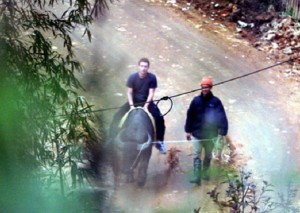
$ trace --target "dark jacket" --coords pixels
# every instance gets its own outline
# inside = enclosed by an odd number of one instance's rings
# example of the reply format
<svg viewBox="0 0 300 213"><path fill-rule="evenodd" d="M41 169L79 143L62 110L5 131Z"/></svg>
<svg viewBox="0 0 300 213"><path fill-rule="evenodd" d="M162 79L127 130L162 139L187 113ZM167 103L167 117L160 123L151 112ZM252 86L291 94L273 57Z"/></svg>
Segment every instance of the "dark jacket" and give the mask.
<svg viewBox="0 0 300 213"><path fill-rule="evenodd" d="M226 114L222 103L219 98L215 97L211 92L209 95L205 97L201 94L201 95L195 97L192 101L187 112L187 116L185 126L185 132L192 133L193 136L199 139L210 139L222 134L224 137L228 131L228 122Z"/></svg>

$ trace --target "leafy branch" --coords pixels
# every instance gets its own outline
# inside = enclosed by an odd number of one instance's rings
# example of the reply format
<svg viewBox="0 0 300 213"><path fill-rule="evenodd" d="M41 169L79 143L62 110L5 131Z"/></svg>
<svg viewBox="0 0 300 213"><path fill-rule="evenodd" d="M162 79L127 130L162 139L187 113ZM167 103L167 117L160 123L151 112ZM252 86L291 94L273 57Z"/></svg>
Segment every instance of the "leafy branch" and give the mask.
<svg viewBox="0 0 300 213"><path fill-rule="evenodd" d="M101 124L96 116L92 113L92 105L77 93L83 89L74 72L82 72L82 67L74 55L71 35L78 26L83 27L85 36L91 41L89 26L97 15L107 9L108 1L104 0L95 0L93 4L86 0L59 1L55 0L37 0L33 1L21 0L0 0L0 55L1 59L0 68L0 170L5 172L0 173L0 182L7 185L0 185L0 204L2 212L30 212L43 202L38 202L33 205L28 205L21 196L29 196L43 198L48 189L59 186L62 197L66 194L67 190L77 188L77 182L83 180L77 165L85 160L84 152L91 152L98 160L103 139L103 134L100 127L95 124ZM22 210L18 211L16 206L8 198L14 196L17 191L20 196L16 200ZM95 173L98 167L93 161Z"/></svg>

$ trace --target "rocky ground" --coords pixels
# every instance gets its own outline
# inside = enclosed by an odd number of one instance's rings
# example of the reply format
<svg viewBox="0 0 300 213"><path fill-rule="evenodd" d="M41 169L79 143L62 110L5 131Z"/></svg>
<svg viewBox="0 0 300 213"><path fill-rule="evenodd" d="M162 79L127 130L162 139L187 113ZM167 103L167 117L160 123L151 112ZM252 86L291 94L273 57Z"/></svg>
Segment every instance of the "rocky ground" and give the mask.
<svg viewBox="0 0 300 213"><path fill-rule="evenodd" d="M197 28L211 28L214 32L219 33L229 30L231 32L235 33L235 38L247 41L250 45L259 50L266 53L268 57L278 63L292 59L295 59L290 62L288 68L284 70L285 76L299 82L300 78L300 23L294 20L289 16L280 14L279 12L275 11L275 7L271 4L267 9L267 11L253 10L246 5L239 5L222 1L203 1L203 3L199 3L199 1L174 0L160 1L160 2L175 9L188 17L190 20L197 21L197 16L202 16L201 19L205 18L208 20L194 25ZM208 26L208 25L213 22L213 26Z"/></svg>

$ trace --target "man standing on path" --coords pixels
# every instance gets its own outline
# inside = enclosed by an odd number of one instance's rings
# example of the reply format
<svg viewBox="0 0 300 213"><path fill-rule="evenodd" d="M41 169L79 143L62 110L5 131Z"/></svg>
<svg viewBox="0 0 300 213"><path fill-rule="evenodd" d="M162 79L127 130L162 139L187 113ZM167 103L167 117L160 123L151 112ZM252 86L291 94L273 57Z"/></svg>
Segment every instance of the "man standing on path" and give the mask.
<svg viewBox="0 0 300 213"><path fill-rule="evenodd" d="M113 131L117 129L117 124L121 119L129 110L139 106L139 107L143 107L145 111L149 111L154 118L156 127L156 136L157 142L155 146L162 154L166 154L167 151L164 142L165 126L164 119L159 109L156 104L154 104L153 100L157 86L157 80L154 74L149 72L150 63L149 59L145 58L141 58L138 63L139 70L133 73L129 76L126 84L128 88L127 91L127 96L128 102L125 103L115 115L112 122L111 129Z"/></svg>
<svg viewBox="0 0 300 213"><path fill-rule="evenodd" d="M185 125L185 129L187 140L193 139L195 141L193 144L193 153L194 157L193 161L194 171L194 178L189 182L201 185L201 178L209 180L208 168L209 169L212 157L212 151L214 147L214 142L211 140L218 137L219 141L227 134L228 130L228 122L226 114L222 103L219 98L213 95L211 91L213 84L211 77L203 77L200 83L201 89L202 90L201 94L195 97L192 101L187 112L187 116ZM203 170L202 167L202 163L201 156L202 148L204 149L205 153L203 164Z"/></svg>

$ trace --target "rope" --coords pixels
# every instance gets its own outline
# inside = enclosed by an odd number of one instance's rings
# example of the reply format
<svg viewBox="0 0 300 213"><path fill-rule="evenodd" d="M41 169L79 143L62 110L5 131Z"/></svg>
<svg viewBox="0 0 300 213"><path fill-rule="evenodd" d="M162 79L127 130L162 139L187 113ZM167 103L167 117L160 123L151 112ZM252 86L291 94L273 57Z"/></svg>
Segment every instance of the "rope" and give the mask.
<svg viewBox="0 0 300 213"><path fill-rule="evenodd" d="M297 59L300 58L300 56L296 56L298 57L291 58L285 61L279 62L275 64L258 70L242 75L214 84L213 86L217 86L220 85L236 80L252 75L256 74L258 73L269 69L283 64L285 63L292 62ZM159 99L153 100L153 102L157 102L156 104L157 106L159 102L163 100L169 100L171 103L170 109L164 114L162 115L164 116L170 112L173 106L173 103L172 98L178 97L184 95L198 91L202 90L203 89L200 88L196 89L185 92L170 96L165 96ZM100 109L96 110L84 111L82 111L87 109L84 109L76 113L77 114L90 113L94 113L108 111L118 109L122 107L123 106L118 106L120 107L115 107ZM51 116L54 117L65 117L69 115L57 115L55 116ZM144 102L140 103L137 104L140 104L151 103L149 102Z"/></svg>
<svg viewBox="0 0 300 213"><path fill-rule="evenodd" d="M211 138L213 139L206 139L190 140L172 140L162 142L165 144L171 143L169 144L174 143L190 143L197 142L212 141L217 139L215 138ZM159 143L161 142L152 142L154 144Z"/></svg>
<svg viewBox="0 0 300 213"><path fill-rule="evenodd" d="M138 154L137 155L137 156L134 161L131 167L130 166L130 170L133 170L140 155L141 155L141 151L142 153L144 146L148 143L144 143L141 148Z"/></svg>
<svg viewBox="0 0 300 213"><path fill-rule="evenodd" d="M205 139L189 140L174 140L164 141L165 144L172 143L191 143L196 142L213 141L214 143L214 150L219 148L217 147L218 137L214 137L216 138L209 139ZM133 170L143 150L145 145L147 145L147 143L146 143L142 144L142 145L138 154L130 168L130 170ZM152 144L156 144L161 142L152 142ZM229 159L225 160L228 161L228 160Z"/></svg>
<svg viewBox="0 0 300 213"><path fill-rule="evenodd" d="M171 111L173 107L173 100L169 97L165 96L163 97L159 100L158 100L156 104L158 107L159 102L162 100L169 100L171 104L171 105L168 111L162 115L163 117Z"/></svg>
<svg viewBox="0 0 300 213"><path fill-rule="evenodd" d="M300 56L296 56L298 57L291 58L289 59L264 68L258 70L242 75L226 80L215 84L212 86L218 86L232 81L247 77L248 76L253 75L258 73L269 69L286 63L291 62L292 62L297 59L300 58ZM153 100L153 102L157 102L157 105L160 101L165 100L170 100L171 104L171 106L169 110L164 115L164 116L172 109L173 105L172 97L173 98L178 97L184 95L198 91L202 90L203 89L200 88L196 89L185 92L170 96L165 96L159 99L155 100ZM102 109L96 110L91 112L97 112L109 110L113 109L117 109L117 107L113 108ZM148 102L143 102L146 103L150 103ZM144 103L140 103L138 104L142 104Z"/></svg>

